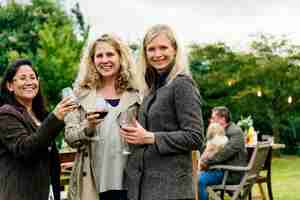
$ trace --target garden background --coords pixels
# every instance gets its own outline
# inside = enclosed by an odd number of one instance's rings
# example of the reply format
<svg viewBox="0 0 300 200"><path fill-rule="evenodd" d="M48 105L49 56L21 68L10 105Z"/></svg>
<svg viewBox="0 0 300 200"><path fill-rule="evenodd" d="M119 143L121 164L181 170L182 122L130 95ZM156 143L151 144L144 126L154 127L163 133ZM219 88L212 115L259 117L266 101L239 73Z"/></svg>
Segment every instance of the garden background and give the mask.
<svg viewBox="0 0 300 200"><path fill-rule="evenodd" d="M295 163L299 163L300 145L300 46L287 37L269 34L259 33L252 41L247 51L234 50L224 42L220 42L205 44L194 42L187 45L189 60L193 76L201 93L204 102L202 108L206 125L212 107L220 105L228 106L232 112L233 121L237 121L248 116L252 116L254 123L254 128L261 134L273 135L276 142L285 144L286 148L280 151L279 161L274 160L274 176L283 181L296 181L298 176ZM86 22L78 3L70 10L66 10L59 1L49 0L32 0L30 4L19 4L12 0L0 5L0 78L9 63L18 58L28 58L32 60L40 75L43 91L48 101L50 110L59 101L61 89L71 85L75 78L79 64L81 53L87 42L91 27ZM294 193L291 188L277 182L273 182L276 186L274 193L278 192L289 195ZM139 41L127 41L135 55L139 52ZM61 135L57 142L61 146L63 140ZM292 195L286 199L295 199ZM295 156L286 156L291 154Z"/></svg>

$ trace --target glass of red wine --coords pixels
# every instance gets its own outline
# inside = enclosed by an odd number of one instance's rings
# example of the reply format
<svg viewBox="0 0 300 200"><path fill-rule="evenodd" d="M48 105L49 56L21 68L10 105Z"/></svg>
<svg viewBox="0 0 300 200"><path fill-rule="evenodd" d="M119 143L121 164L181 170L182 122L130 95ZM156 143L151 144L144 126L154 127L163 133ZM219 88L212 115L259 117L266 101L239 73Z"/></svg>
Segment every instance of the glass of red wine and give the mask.
<svg viewBox="0 0 300 200"><path fill-rule="evenodd" d="M95 104L96 111L93 113L98 114L98 118L100 119L104 119L108 113L109 109L109 105L104 98L98 97L96 99L96 106Z"/></svg>

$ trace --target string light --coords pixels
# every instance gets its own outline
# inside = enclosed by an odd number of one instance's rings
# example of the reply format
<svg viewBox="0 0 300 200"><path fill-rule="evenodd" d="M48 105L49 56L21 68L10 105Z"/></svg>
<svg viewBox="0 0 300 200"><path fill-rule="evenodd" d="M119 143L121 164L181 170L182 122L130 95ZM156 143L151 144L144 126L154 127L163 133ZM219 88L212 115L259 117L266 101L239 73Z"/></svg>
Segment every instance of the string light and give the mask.
<svg viewBox="0 0 300 200"><path fill-rule="evenodd" d="M292 102L292 96L289 96L288 99L288 103L291 104Z"/></svg>
<svg viewBox="0 0 300 200"><path fill-rule="evenodd" d="M233 86L236 82L236 80L232 79L231 79L227 81L227 85L229 86Z"/></svg>
<svg viewBox="0 0 300 200"><path fill-rule="evenodd" d="M262 93L259 89L257 92L257 96L260 97L262 96Z"/></svg>

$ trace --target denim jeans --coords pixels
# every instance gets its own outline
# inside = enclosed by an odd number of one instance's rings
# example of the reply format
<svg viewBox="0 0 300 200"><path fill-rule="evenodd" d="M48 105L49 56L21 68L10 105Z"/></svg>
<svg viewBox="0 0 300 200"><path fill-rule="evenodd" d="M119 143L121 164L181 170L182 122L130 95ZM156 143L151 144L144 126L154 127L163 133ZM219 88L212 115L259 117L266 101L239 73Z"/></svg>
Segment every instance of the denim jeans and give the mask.
<svg viewBox="0 0 300 200"><path fill-rule="evenodd" d="M200 200L208 200L208 192L206 191L206 187L212 185L220 184L222 183L223 175L224 177L224 172L220 170L207 170L209 171L204 171L200 173L198 178L199 192L199 196Z"/></svg>

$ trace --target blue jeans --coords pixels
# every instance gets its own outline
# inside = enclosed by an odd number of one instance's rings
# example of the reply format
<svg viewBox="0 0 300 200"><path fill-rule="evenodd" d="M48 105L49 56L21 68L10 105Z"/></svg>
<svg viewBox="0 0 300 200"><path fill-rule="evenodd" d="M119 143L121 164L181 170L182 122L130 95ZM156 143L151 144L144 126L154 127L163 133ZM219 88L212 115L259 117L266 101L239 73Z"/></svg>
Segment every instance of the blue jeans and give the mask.
<svg viewBox="0 0 300 200"><path fill-rule="evenodd" d="M206 187L212 185L220 184L222 183L223 175L224 177L224 172L220 170L207 170L209 171L204 171L199 174L198 182L199 188L199 196L200 200L208 200L208 192L206 191Z"/></svg>

